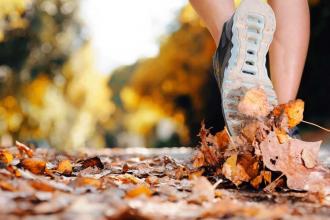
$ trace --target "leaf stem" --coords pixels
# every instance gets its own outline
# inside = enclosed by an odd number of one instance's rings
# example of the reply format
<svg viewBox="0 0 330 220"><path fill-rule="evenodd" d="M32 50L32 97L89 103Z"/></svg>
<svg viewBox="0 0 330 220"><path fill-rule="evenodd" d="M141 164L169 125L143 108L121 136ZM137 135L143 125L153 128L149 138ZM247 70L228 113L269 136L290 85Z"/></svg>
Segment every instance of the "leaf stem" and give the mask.
<svg viewBox="0 0 330 220"><path fill-rule="evenodd" d="M330 133L330 129L328 129L314 123L303 120L302 121L303 123L311 125L321 129L322 130L326 131L326 132Z"/></svg>

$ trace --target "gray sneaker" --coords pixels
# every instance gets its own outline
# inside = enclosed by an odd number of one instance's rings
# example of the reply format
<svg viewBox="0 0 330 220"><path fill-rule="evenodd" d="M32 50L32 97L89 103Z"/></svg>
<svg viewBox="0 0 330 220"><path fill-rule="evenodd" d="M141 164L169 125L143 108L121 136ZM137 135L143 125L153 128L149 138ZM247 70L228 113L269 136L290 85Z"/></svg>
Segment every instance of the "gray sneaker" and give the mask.
<svg viewBox="0 0 330 220"><path fill-rule="evenodd" d="M275 29L276 23L274 13L269 5L259 0L243 0L235 12L231 19L224 24L223 30L219 44L213 59L214 73L220 89L222 100L222 108L225 121L227 128L231 135L235 136L239 134L243 120L236 109L240 99L248 89L255 88L261 88L265 90L270 104L277 105L277 98L271 81L268 75L266 65L266 57Z"/></svg>

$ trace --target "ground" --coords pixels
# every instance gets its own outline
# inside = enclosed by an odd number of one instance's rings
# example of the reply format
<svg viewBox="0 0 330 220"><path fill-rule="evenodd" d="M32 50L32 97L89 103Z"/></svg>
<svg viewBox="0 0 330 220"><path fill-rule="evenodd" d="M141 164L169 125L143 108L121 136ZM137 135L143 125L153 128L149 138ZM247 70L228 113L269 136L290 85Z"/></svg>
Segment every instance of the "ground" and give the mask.
<svg viewBox="0 0 330 220"><path fill-rule="evenodd" d="M316 194L292 191L285 189L271 193L256 190L244 185L238 189L222 177L209 176L204 178L199 171L193 168L190 161L195 149L189 148L175 148L153 149L137 148L123 149L83 150L73 155L56 152L50 149L27 149L23 147L6 149L7 153L13 154L13 159L9 164L2 163L0 171L0 219L136 219L217 219L222 218L245 219L255 218L268 219L327 219L330 214L329 201L323 200Z"/></svg>

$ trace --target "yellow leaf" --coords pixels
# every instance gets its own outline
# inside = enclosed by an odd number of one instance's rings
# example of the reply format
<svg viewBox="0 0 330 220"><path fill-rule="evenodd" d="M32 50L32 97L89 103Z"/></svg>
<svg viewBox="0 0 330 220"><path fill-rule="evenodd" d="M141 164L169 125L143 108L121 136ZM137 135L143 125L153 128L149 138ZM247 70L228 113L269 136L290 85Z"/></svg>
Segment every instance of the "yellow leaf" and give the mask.
<svg viewBox="0 0 330 220"><path fill-rule="evenodd" d="M7 151L5 150L1 150L0 153L0 162L7 164L11 163L13 159L13 155Z"/></svg>
<svg viewBox="0 0 330 220"><path fill-rule="evenodd" d="M144 184L140 184L142 185L139 185L128 191L127 190L126 196L129 198L133 198L138 197L143 195L149 197L150 197L153 193L150 188L146 185Z"/></svg>
<svg viewBox="0 0 330 220"><path fill-rule="evenodd" d="M60 161L60 163L58 165L57 171L62 174L66 175L70 175L72 172L72 165L70 161L71 160L66 160L68 159Z"/></svg>

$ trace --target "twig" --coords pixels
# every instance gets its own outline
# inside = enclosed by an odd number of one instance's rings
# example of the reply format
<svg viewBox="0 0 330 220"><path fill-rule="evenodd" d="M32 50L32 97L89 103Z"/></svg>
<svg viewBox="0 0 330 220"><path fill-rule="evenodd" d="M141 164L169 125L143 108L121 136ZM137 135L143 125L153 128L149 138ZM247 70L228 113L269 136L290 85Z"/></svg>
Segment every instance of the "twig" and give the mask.
<svg viewBox="0 0 330 220"><path fill-rule="evenodd" d="M213 188L216 189L217 188L219 184L223 182L223 179L219 179L214 185L213 183Z"/></svg>
<svg viewBox="0 0 330 220"><path fill-rule="evenodd" d="M227 127L225 125L224 129L227 134L229 138L230 143L235 147L236 150L237 148L237 147L232 138L228 130L227 131Z"/></svg>
<svg viewBox="0 0 330 220"><path fill-rule="evenodd" d="M278 178L273 181L264 188L264 191L269 192L270 192L270 193L274 191L276 187L279 183L279 181L284 175L285 174L281 174Z"/></svg>
<svg viewBox="0 0 330 220"><path fill-rule="evenodd" d="M311 125L321 129L322 130L326 131L326 132L330 133L330 129L328 129L314 123L303 120L302 121L303 123Z"/></svg>

